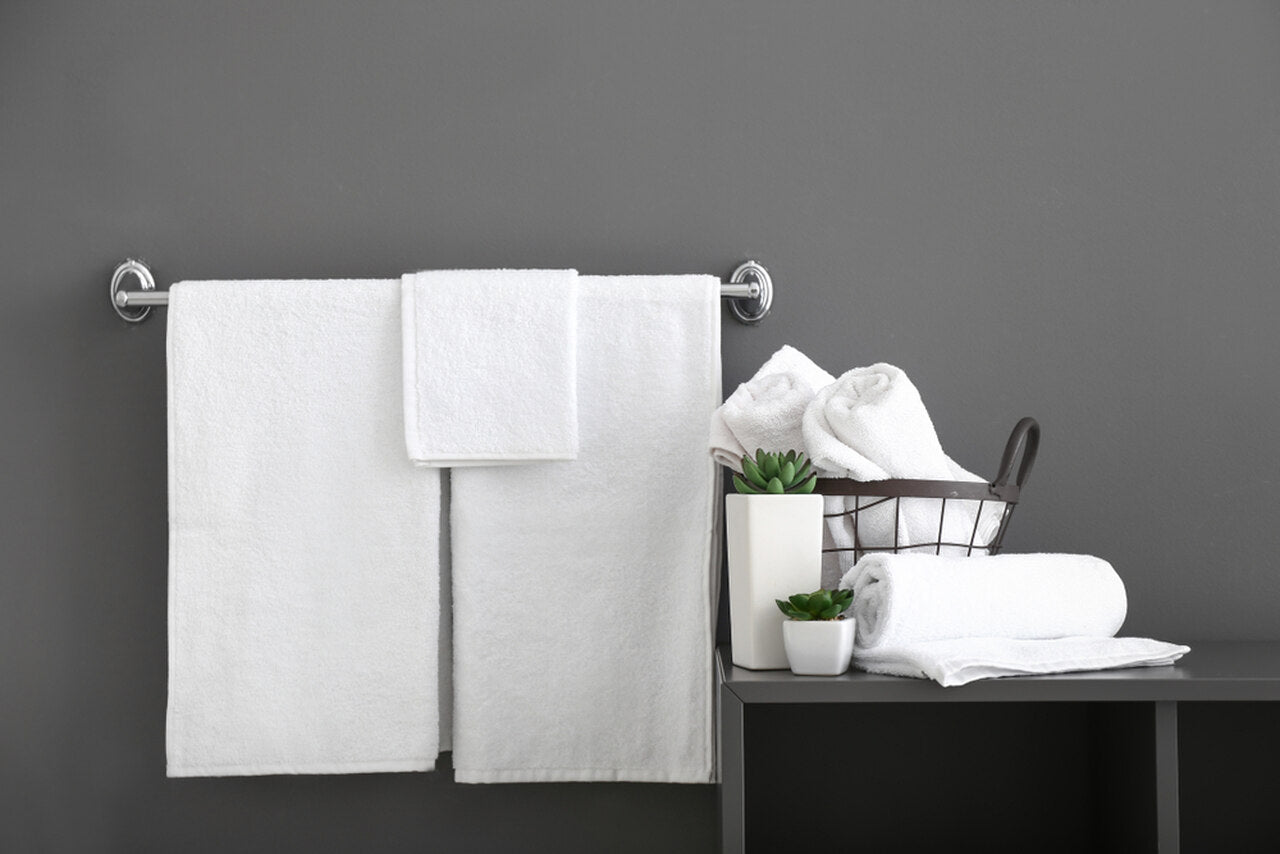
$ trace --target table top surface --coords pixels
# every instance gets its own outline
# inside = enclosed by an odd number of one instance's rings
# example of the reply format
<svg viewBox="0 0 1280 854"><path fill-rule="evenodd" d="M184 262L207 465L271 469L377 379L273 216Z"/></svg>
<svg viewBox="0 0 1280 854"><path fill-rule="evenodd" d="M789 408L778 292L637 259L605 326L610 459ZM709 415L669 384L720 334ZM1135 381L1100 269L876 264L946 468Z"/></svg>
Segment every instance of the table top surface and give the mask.
<svg viewBox="0 0 1280 854"><path fill-rule="evenodd" d="M876 675L852 670L839 677L799 677L786 670L754 671L732 665L730 647L722 645L717 651L717 668L722 683L744 703L962 702L1131 701L1280 701L1280 641L1206 641L1186 644L1192 649L1175 665L980 680L963 686L945 688L929 680Z"/></svg>

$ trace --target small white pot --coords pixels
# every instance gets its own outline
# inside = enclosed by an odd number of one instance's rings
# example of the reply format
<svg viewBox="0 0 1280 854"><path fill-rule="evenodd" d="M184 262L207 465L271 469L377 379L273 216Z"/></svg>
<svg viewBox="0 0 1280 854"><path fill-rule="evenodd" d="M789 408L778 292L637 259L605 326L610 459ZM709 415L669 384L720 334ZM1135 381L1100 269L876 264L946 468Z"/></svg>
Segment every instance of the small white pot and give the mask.
<svg viewBox="0 0 1280 854"><path fill-rule="evenodd" d="M816 590L821 582L823 511L823 496L815 494L801 495L759 495L731 494L726 496L726 515L732 655L733 665L750 669L784 669L788 666L782 638L782 624L787 620L775 603L796 593Z"/></svg>
<svg viewBox="0 0 1280 854"><path fill-rule="evenodd" d="M841 675L849 668L853 651L856 621L850 617L842 620L814 621L785 620L782 627L785 650L792 672L798 675L833 676Z"/></svg>

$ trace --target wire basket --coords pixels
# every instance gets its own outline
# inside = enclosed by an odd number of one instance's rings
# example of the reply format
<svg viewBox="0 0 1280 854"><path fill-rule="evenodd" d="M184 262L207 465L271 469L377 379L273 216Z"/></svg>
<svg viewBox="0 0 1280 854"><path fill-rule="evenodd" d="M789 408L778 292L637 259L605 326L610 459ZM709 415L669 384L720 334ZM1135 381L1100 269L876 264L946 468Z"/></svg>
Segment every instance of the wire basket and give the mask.
<svg viewBox="0 0 1280 854"><path fill-rule="evenodd" d="M957 555L998 554L1014 510L1038 452L1040 429L1034 418L1024 417L1015 425L1006 444L997 475L990 483L901 479L862 482L843 478L818 479L815 491L827 497L824 515L835 546L824 548L824 553L838 553L842 566L850 566L868 552L925 553ZM1019 448L1024 448L1015 481L1008 483ZM832 497L844 497L844 502L832 501ZM843 524L832 521L844 517Z"/></svg>

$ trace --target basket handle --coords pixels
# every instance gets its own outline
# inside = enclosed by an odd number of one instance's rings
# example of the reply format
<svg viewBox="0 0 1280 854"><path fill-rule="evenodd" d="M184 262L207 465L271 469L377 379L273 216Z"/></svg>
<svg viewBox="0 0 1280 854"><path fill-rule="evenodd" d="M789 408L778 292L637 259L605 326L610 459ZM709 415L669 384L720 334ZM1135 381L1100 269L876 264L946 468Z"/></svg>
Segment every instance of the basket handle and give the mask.
<svg viewBox="0 0 1280 854"><path fill-rule="evenodd" d="M1005 447L998 472L991 486L1000 487L1007 485L1017 451L1026 443L1016 480L1016 486L1022 487L1030 473L1037 455L1040 439L1040 428L1038 422L1030 417L1024 417L1014 427Z"/></svg>

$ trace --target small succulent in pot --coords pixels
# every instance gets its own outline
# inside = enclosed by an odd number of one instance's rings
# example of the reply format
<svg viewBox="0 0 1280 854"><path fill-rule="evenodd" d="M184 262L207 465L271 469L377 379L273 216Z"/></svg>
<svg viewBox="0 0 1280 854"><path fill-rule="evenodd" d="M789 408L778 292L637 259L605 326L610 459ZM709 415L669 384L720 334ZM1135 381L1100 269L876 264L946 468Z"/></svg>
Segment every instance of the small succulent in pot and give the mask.
<svg viewBox="0 0 1280 854"><path fill-rule="evenodd" d="M853 590L828 591L821 588L809 594L800 593L790 596L788 600L774 600L782 612L790 619L800 621L831 621L843 619L853 600Z"/></svg>
<svg viewBox="0 0 1280 854"><path fill-rule="evenodd" d="M742 473L733 475L734 488L742 494L808 494L814 491L818 474L811 472L811 463L802 452L791 450L784 453L767 453L758 448L754 459L749 455L743 455L741 462Z"/></svg>
<svg viewBox="0 0 1280 854"><path fill-rule="evenodd" d="M775 600L781 612L789 618L781 623L786 658L793 673L805 676L837 676L846 672L851 663L856 630L856 620L845 612L849 610L854 598L851 590L829 591L821 588L811 593L791 595L787 600Z"/></svg>

